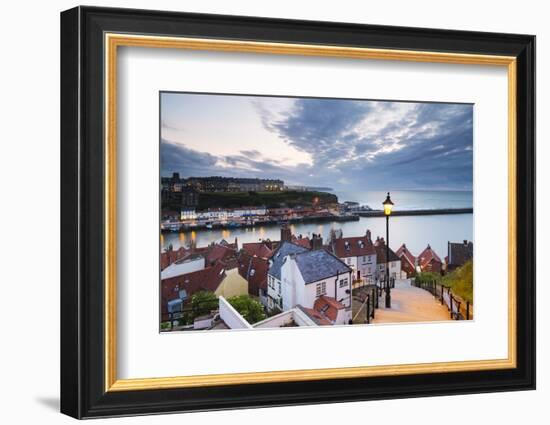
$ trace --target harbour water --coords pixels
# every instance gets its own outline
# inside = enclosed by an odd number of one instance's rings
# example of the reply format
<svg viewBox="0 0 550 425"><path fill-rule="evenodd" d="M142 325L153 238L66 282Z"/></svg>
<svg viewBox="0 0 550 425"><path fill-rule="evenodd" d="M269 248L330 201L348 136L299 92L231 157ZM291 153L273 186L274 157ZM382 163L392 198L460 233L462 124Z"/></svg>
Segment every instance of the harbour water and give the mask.
<svg viewBox="0 0 550 425"><path fill-rule="evenodd" d="M465 240L473 241L473 214L458 214L454 215L408 216L390 217L390 247L395 250L404 242L414 255L418 255L429 243L442 259L447 253L447 241L458 242ZM232 243L236 237L240 243L254 242L264 239L280 240L280 227L275 226L259 226L252 228L244 228L192 231L181 233L168 233L161 235L162 250L171 244L174 249L187 245L191 240L195 240L197 246L205 246L215 241L219 242L222 238ZM440 208L471 208L473 204L472 192L401 191L396 191L391 194L396 210ZM331 229L342 229L344 236L361 236L369 229L373 237L381 236L385 237L385 217L361 217L359 221L343 222L308 223L291 225L292 234L309 236L313 233L320 233L326 241ZM380 208L386 192L356 192L348 194L336 192L340 202L353 201L368 205L372 208Z"/></svg>

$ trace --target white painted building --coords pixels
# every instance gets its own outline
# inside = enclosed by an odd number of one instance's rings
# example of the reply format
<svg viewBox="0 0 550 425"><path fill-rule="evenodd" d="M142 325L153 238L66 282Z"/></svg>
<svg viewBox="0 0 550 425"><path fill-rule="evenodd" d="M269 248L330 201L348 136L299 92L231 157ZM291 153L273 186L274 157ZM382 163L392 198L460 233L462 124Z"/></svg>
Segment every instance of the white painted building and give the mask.
<svg viewBox="0 0 550 425"><path fill-rule="evenodd" d="M309 251L306 248L289 242L283 241L269 260L270 262L267 278L267 292L268 310L283 310L282 291L281 268L285 260L288 255Z"/></svg>
<svg viewBox="0 0 550 425"><path fill-rule="evenodd" d="M380 238L374 243L377 255L377 266L376 279L381 280L385 279L386 273L386 245L384 239ZM389 262L388 266L389 270L389 277L395 279L400 279L402 274L401 271L401 259L390 247L389 251Z"/></svg>
<svg viewBox="0 0 550 425"><path fill-rule="evenodd" d="M283 310L287 310L299 305L309 309L313 309L317 300L322 296L329 297L341 304L348 310L351 319L351 296L352 270L338 258L322 249L288 255L281 268L282 294L282 302Z"/></svg>
<svg viewBox="0 0 550 425"><path fill-rule="evenodd" d="M376 273L377 255L375 248L370 238L370 231L364 237L349 237L347 238L339 237L332 240L329 245L333 254L352 268L354 281L362 280L367 283L371 283L375 277Z"/></svg>

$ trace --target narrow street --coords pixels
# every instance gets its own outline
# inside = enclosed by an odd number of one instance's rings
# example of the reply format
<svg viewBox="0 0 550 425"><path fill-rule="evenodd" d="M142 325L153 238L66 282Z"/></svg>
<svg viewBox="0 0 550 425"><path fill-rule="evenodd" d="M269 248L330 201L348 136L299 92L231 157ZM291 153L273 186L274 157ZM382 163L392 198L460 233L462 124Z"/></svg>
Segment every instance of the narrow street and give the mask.
<svg viewBox="0 0 550 425"><path fill-rule="evenodd" d="M396 285L391 291L391 308L386 310L385 305L384 292L379 300L379 307L375 313L375 317L372 323L418 322L451 320L450 315L446 307L439 302L428 292L422 289L404 283Z"/></svg>

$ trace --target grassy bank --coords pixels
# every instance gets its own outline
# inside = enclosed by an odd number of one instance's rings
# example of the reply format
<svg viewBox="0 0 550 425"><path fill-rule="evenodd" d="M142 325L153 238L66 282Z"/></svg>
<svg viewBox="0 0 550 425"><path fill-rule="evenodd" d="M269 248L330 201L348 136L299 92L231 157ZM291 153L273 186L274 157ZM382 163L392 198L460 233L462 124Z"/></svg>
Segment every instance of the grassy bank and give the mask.
<svg viewBox="0 0 550 425"><path fill-rule="evenodd" d="M418 280L427 282L434 281L451 288L451 291L456 295L460 297L465 301L473 302L473 262L470 260L460 267L444 276L442 276L438 273L424 272L417 275Z"/></svg>
<svg viewBox="0 0 550 425"><path fill-rule="evenodd" d="M198 209L201 210L209 208L233 208L245 206L266 206L267 208L307 206L311 206L315 204L324 205L338 202L337 196L333 194L325 192L282 191L284 192L230 192L200 193Z"/></svg>

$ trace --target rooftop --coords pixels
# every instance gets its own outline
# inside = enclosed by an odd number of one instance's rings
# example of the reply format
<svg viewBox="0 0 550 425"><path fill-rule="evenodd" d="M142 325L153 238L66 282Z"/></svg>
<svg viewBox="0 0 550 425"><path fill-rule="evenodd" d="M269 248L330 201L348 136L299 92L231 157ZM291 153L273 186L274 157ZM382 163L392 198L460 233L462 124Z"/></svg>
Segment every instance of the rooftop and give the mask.
<svg viewBox="0 0 550 425"><path fill-rule="evenodd" d="M462 265L467 261L473 258L473 243L466 240L460 243L448 242L448 264L458 266Z"/></svg>
<svg viewBox="0 0 550 425"><path fill-rule="evenodd" d="M350 272L351 270L347 265L335 256L323 249L316 250L302 252L295 255L295 260L299 270L306 284L318 281L333 276Z"/></svg>
<svg viewBox="0 0 550 425"><path fill-rule="evenodd" d="M332 250L337 257L341 258L373 255L376 253L372 242L366 235L362 237L356 237L338 238L333 241L331 245L332 246Z"/></svg>
<svg viewBox="0 0 550 425"><path fill-rule="evenodd" d="M286 257L291 254L295 254L307 252L309 251L305 248L289 242L283 241L276 250L271 258L272 263L269 269L269 274L279 280L281 279L281 267L284 262Z"/></svg>
<svg viewBox="0 0 550 425"><path fill-rule="evenodd" d="M426 249L418 256L419 266L424 267L428 264L433 260L437 262L441 263L441 259L440 258L431 247L429 244L428 244Z"/></svg>

